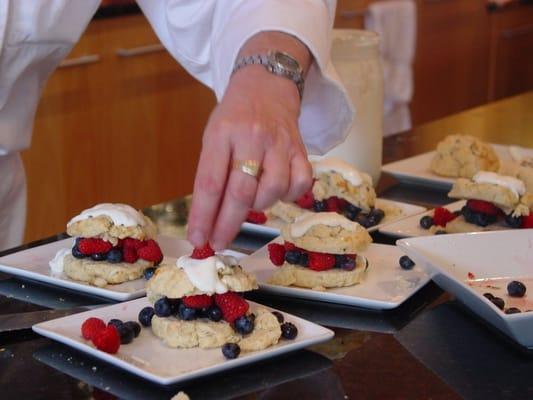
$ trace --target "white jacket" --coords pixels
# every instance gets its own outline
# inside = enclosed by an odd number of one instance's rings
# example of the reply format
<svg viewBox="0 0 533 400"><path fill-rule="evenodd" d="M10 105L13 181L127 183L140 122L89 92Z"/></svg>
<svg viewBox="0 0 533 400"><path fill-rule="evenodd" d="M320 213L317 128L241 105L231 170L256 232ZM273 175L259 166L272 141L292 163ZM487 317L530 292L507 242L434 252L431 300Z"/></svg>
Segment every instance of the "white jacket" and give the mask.
<svg viewBox="0 0 533 400"><path fill-rule="evenodd" d="M268 30L283 31L294 35L307 45L313 54L315 61L308 74L302 106L300 128L309 151L313 153L326 151L343 139L352 120L353 110L330 61L330 37L337 0L137 0L165 47L192 75L213 89L220 100L225 91L237 53L245 41L259 31ZM0 155L17 152L30 146L32 126L40 94L48 77L77 41L99 6L100 0L0 0Z"/></svg>

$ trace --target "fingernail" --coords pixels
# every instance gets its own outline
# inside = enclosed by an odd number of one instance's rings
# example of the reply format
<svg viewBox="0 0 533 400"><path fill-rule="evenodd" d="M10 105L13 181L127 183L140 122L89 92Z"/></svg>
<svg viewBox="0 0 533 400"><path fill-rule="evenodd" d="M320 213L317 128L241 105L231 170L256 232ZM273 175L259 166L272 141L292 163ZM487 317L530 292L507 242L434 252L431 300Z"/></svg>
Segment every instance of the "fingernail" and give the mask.
<svg viewBox="0 0 533 400"><path fill-rule="evenodd" d="M188 236L189 240L193 246L197 247L201 247L205 244L206 240L204 236L201 231L197 230L190 232Z"/></svg>

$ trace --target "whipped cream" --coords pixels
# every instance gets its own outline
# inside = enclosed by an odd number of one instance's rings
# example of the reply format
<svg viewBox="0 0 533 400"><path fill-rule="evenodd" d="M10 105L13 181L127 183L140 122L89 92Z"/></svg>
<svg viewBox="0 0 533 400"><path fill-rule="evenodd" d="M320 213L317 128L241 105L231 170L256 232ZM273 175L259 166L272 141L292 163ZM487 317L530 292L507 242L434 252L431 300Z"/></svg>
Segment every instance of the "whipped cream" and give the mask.
<svg viewBox="0 0 533 400"><path fill-rule="evenodd" d="M227 286L219 279L218 271L226 267L226 262L230 265L236 265L230 262L236 262L233 257L229 258L222 256L215 255L204 259L194 259L188 256L181 256L176 262L176 267L183 269L192 284L198 289L209 294L217 293L218 294L226 293L228 290Z"/></svg>
<svg viewBox="0 0 533 400"><path fill-rule="evenodd" d="M339 226L349 231L355 232L359 230L364 229L358 223L354 222L335 212L323 212L319 213L313 213L305 214L299 217L291 224L290 228L291 236L294 237L301 237L310 229L314 226L319 225L324 225L332 227Z"/></svg>
<svg viewBox="0 0 533 400"><path fill-rule="evenodd" d="M49 265L51 270L53 274L57 274L58 275L62 273L63 271L64 263L64 259L66 255L70 254L72 250L68 248L63 248L58 251L52 260L49 261Z"/></svg>
<svg viewBox="0 0 533 400"><path fill-rule="evenodd" d="M68 222L67 226L79 221L87 219L92 217L105 216L109 217L115 225L131 226L135 226L139 225L143 226L145 222L142 214L129 205L123 204L102 203L83 211Z"/></svg>
<svg viewBox="0 0 533 400"><path fill-rule="evenodd" d="M312 162L313 171L315 176L317 176L322 173L335 172L339 174L354 186L359 186L364 183L372 186L372 178L368 174L358 171L356 168L340 159L332 158L326 158Z"/></svg>
<svg viewBox="0 0 533 400"><path fill-rule="evenodd" d="M525 194L525 184L520 180L516 178L508 176L501 175L493 172L481 171L476 173L472 179L475 183L488 183L498 185L506 188L510 190L515 194L517 198Z"/></svg>

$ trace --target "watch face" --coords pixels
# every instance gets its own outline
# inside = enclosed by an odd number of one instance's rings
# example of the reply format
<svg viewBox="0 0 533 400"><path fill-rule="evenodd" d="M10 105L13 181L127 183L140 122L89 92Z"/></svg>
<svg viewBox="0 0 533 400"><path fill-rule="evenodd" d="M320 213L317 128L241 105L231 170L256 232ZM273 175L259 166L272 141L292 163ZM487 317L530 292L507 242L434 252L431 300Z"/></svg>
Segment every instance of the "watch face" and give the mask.
<svg viewBox="0 0 533 400"><path fill-rule="evenodd" d="M300 69L298 62L288 55L284 53L280 52L277 52L273 55L275 56L275 60L279 65L281 67L285 69L287 69L295 71Z"/></svg>

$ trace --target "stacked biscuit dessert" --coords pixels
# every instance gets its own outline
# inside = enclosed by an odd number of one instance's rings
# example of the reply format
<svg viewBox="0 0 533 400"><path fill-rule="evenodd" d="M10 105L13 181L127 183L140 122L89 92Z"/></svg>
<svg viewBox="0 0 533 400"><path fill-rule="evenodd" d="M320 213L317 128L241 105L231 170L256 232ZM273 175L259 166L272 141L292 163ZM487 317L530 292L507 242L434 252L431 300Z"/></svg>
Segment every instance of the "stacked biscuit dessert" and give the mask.
<svg viewBox="0 0 533 400"><path fill-rule="evenodd" d="M356 221L366 228L379 224L386 214L391 217L402 212L393 206L385 211L375 207L376 196L371 177L367 174L359 171L351 165L341 160L333 158L325 158L319 161L312 161L314 180L312 188L293 204L278 202L270 209L270 214L287 222L291 222L301 215L306 212L336 212L351 220Z"/></svg>
<svg viewBox="0 0 533 400"><path fill-rule="evenodd" d="M369 264L364 257L358 256L370 244L372 240L366 229L357 223L349 220L335 212L314 213L303 214L292 223L287 225L282 230L282 236L284 243L272 243L268 245L269 257L273 264L279 267L270 279L271 284L286 286L296 286L318 290L355 285L361 281Z"/></svg>
<svg viewBox="0 0 533 400"><path fill-rule="evenodd" d="M158 265L163 259L163 255L159 246L155 240L156 228L150 219L130 206L123 204L117 204L103 203L86 210L69 221L67 225L67 233L76 238L74 246L70 249L61 250L50 263L53 272L58 273L62 272L69 278L101 287L111 284L117 284L137 279L143 276L145 269Z"/></svg>

